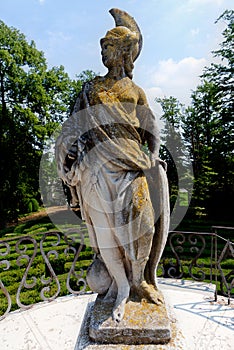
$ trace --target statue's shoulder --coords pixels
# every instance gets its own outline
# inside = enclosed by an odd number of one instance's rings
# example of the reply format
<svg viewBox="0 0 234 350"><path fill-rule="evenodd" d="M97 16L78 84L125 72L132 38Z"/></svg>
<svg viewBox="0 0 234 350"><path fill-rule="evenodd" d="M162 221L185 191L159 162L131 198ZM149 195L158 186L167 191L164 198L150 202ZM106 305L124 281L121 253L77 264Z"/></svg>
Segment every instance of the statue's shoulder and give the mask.
<svg viewBox="0 0 234 350"><path fill-rule="evenodd" d="M78 95L74 106L73 113L76 113L86 108L87 106L87 101L89 101L90 103L91 97L96 89L96 88L100 83L102 77L96 76L94 79L87 81L83 83L82 88Z"/></svg>
<svg viewBox="0 0 234 350"><path fill-rule="evenodd" d="M131 85L132 85L132 89L133 88L140 93L144 93L143 89L132 80L129 78L127 78Z"/></svg>
<svg viewBox="0 0 234 350"><path fill-rule="evenodd" d="M89 83L98 83L104 80L104 77L102 76L96 76L91 80L90 79Z"/></svg>
<svg viewBox="0 0 234 350"><path fill-rule="evenodd" d="M132 84L132 88L137 92L138 96L138 104L142 104L143 105L147 104L147 100L146 95L143 89L134 82L131 79Z"/></svg>
<svg viewBox="0 0 234 350"><path fill-rule="evenodd" d="M89 84L91 86L102 83L104 81L104 77L102 76L97 76L95 77L91 80L86 83Z"/></svg>
<svg viewBox="0 0 234 350"><path fill-rule="evenodd" d="M101 84L104 80L105 79L101 76L97 76L93 78L94 79L88 81L83 84L82 89L83 92L88 92L94 88L95 86L95 88Z"/></svg>

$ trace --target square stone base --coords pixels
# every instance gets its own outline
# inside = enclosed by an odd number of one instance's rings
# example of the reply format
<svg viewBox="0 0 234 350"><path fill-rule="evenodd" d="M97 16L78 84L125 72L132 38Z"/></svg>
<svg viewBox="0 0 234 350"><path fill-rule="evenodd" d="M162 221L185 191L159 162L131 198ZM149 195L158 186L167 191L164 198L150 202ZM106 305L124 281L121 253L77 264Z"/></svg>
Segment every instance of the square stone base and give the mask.
<svg viewBox="0 0 234 350"><path fill-rule="evenodd" d="M112 316L111 316L113 305L112 303L108 303L102 302L102 298L98 297L94 305L91 315L89 330L89 335L92 340L98 343L109 344L163 344L169 342L171 338L171 331L170 324L165 304L159 306L142 300L142 302L128 301L126 305L124 319L118 323L112 320Z"/></svg>

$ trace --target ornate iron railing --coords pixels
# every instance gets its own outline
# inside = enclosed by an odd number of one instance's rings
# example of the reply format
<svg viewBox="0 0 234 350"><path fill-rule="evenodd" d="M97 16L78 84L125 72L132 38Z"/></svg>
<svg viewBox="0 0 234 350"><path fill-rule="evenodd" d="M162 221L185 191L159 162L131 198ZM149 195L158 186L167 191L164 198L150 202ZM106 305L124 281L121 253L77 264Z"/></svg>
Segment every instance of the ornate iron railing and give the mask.
<svg viewBox="0 0 234 350"><path fill-rule="evenodd" d="M60 295L73 294L77 295L87 292L88 288L85 277L87 268L92 260L92 252L88 245L88 238L86 228L81 225L78 230L70 229L64 234L58 231L53 231L29 236L5 238L0 241L0 320L4 318L11 310L16 308L27 309L40 300L47 301L53 300ZM234 291L234 245L231 241L220 236L218 230L234 230L234 228L214 227L212 233L189 232L173 231L169 233L168 242L158 269L158 276L180 279L185 278L191 278L198 281L208 281L216 284L215 299L216 301L218 286L222 294L228 297L229 304Z"/></svg>
<svg viewBox="0 0 234 350"><path fill-rule="evenodd" d="M215 284L215 301L217 301L217 294L219 289L221 294L228 297L228 304L230 304L230 299L234 294L234 243L229 239L224 238L218 234L219 230L226 231L233 231L234 227L212 226L212 233L191 232L173 231L169 233L166 251L161 261L161 276L166 277L179 279L186 278L191 278L197 281L208 281Z"/></svg>

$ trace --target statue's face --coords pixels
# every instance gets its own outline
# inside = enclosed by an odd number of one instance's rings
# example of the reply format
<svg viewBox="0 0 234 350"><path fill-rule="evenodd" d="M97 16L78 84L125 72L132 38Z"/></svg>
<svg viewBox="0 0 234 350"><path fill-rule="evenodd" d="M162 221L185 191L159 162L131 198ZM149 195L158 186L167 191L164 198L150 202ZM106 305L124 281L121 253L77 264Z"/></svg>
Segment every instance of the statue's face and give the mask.
<svg viewBox="0 0 234 350"><path fill-rule="evenodd" d="M126 57L131 59L137 55L139 49L138 42L138 38L136 34L132 32L126 27L119 26L114 28L107 32L106 36L102 40L101 38L101 42L102 52L101 50L103 64L109 69L113 68L116 66L124 66L126 63Z"/></svg>
<svg viewBox="0 0 234 350"><path fill-rule="evenodd" d="M105 40L102 44L102 52L101 50L103 64L108 68L111 68L116 65L118 58L118 49L116 43L115 43L109 39L110 40Z"/></svg>
<svg viewBox="0 0 234 350"><path fill-rule="evenodd" d="M108 31L103 39L101 39L101 43L102 51L101 50L103 64L109 69L117 65L123 64L122 63L122 57L125 50L126 52L126 42L130 43L131 41L132 33L128 28L119 26Z"/></svg>

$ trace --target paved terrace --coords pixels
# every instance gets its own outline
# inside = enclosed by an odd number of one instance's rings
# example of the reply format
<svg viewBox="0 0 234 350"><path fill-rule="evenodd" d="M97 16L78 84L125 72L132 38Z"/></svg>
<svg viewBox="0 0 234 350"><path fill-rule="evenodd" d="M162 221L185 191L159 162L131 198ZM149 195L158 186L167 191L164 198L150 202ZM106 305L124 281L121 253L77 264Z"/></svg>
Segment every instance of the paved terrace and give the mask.
<svg viewBox="0 0 234 350"><path fill-rule="evenodd" d="M214 286L210 284L200 283L192 281L166 279L160 278L160 286L163 291L168 307L168 312L171 320L173 337L172 341L166 345L133 346L119 345L99 345L91 343L87 335L87 331L88 319L92 305L97 295L89 293L79 296L68 296L58 298L51 302L44 302L36 304L30 309L25 311L17 311L9 313L6 318L0 322L0 350L90 350L95 349L106 350L117 349L124 350L143 349L168 350L215 350L219 349L226 350L232 350L234 342L234 301L232 298L229 306L227 298L218 296L218 301L214 303Z"/></svg>

